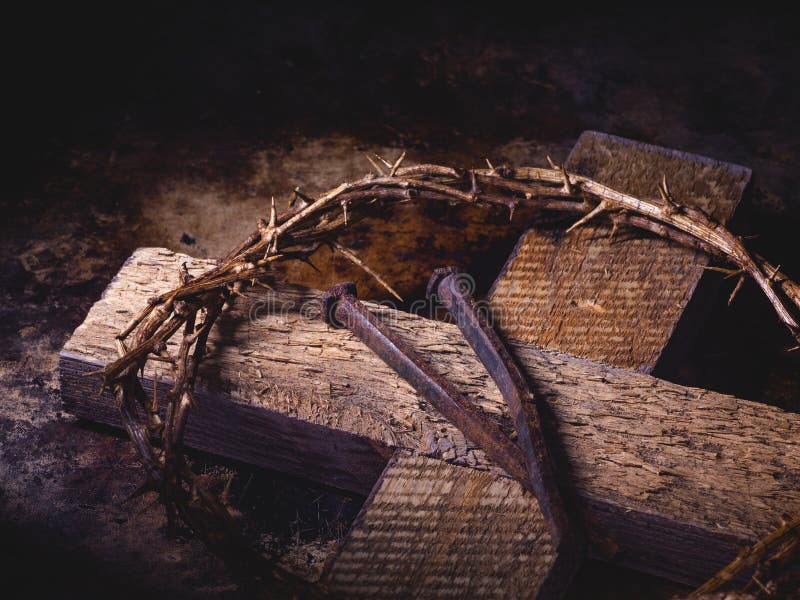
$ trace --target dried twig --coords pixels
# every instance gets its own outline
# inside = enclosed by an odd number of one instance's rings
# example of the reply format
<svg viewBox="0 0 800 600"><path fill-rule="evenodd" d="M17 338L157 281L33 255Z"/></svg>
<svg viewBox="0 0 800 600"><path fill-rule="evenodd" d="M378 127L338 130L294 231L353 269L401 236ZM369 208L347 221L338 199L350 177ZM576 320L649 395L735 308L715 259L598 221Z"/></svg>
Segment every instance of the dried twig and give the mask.
<svg viewBox="0 0 800 600"><path fill-rule="evenodd" d="M394 297L398 300L402 302L403 298L387 283L383 277L364 263L362 259L350 249L335 241L330 243L332 247L339 252L354 264L358 266L372 277Z"/></svg>
<svg viewBox="0 0 800 600"><path fill-rule="evenodd" d="M689 597L694 598L716 591L739 576L745 569L751 569L766 561L775 555L781 555L793 550L800 540L800 515L797 515L785 522L778 528L752 546L743 549L735 559L710 579L691 593ZM759 581L756 576L755 582Z"/></svg>
<svg viewBox="0 0 800 600"><path fill-rule="evenodd" d="M107 386L113 388L121 408L123 421L145 467L150 488L159 492L172 524L178 518L190 525L197 535L231 564L264 566L254 553L245 561L245 540L231 532L235 524L226 505L218 501L193 474L182 454L182 438L194 399L193 388L211 328L228 302L246 286L267 285L274 275L273 262L293 260L307 261L323 245L330 245L371 275L395 297L400 297L385 280L336 240L345 228L393 203L417 200L505 207L512 216L515 208L526 206L541 210L571 213L579 216L569 232L592 220L606 218L615 226L635 227L716 256L734 265L736 274L747 275L762 289L781 321L800 345L800 287L772 264L747 250L742 240L700 210L678 203L664 179L657 185L661 199L638 198L567 171L550 160L550 168L514 168L487 163L489 168L461 171L445 166L424 164L402 167L403 155L393 162L367 156L374 172L354 182L344 183L312 199L295 190L290 210L278 216L273 199L268 220L260 220L257 229L228 253L217 266L193 279L182 269L180 286L152 300L117 336L119 358L97 372ZM149 398L136 375L150 359L163 361L172 368L174 384L166 399L166 421L160 421L156 394ZM166 353L166 341L184 328L177 355Z"/></svg>

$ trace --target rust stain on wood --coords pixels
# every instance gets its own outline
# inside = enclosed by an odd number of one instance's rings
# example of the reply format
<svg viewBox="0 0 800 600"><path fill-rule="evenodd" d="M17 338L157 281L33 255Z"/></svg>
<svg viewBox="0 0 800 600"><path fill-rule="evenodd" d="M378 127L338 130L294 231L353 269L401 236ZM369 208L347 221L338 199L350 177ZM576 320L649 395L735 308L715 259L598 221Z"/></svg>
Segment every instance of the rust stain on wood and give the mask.
<svg viewBox="0 0 800 600"><path fill-rule="evenodd" d="M708 257L703 253L638 232L618 231L615 241L610 238L611 225L594 222L566 234L563 227L536 227L524 233L489 295L497 326L508 338L621 367L652 372L659 361L701 279ZM658 198L657 184L665 175L676 201L702 209L724 223L731 217L752 174L747 168L594 132L583 133L566 162L567 171L593 178L611 187L648 198Z"/></svg>

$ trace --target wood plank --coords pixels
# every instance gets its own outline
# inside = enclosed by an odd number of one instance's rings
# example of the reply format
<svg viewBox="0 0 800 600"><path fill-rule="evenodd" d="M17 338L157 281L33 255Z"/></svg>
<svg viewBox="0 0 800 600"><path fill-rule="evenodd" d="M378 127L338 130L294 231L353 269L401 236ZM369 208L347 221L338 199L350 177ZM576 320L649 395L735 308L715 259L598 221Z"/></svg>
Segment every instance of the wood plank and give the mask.
<svg viewBox="0 0 800 600"><path fill-rule="evenodd" d="M680 358L689 340L713 285L703 275L709 258L703 253L637 231L632 235L620 231L615 239L625 238L624 244L610 240L610 226L597 221L566 234L563 224L552 227L538 226L524 233L489 293L498 328L508 338L613 365L652 373L656 368L663 377ZM724 223L731 217L752 174L747 168L594 132L583 133L566 162L567 170L639 196L658 197L657 184L665 174L674 197L684 204L698 206Z"/></svg>
<svg viewBox="0 0 800 600"><path fill-rule="evenodd" d="M519 487L511 480L475 470L453 466L439 460L401 453L387 466L372 496L363 507L338 555L323 577L331 589L348 598L486 598L491 597L534 598L554 563L555 555L547 528L533 496L519 493Z"/></svg>
<svg viewBox="0 0 800 600"><path fill-rule="evenodd" d="M512 351L530 376L533 389L551 408L544 423L563 450L562 467L591 527L595 552L624 564L690 583L701 580L734 555L737 543L747 543L775 526L783 511L800 511L800 415L720 394L687 387L522 344L512 344ZM394 448L403 448L455 464L501 474L473 445L434 412L412 389L346 331L332 330L308 314L316 307L315 293L289 290L242 299L222 319L202 374L198 409L189 420L189 445L273 469L293 473L364 494L372 487ZM120 422L110 394L98 395L99 381L80 376L114 357L113 335L148 298L175 285L178 265L185 260L195 272L211 264L161 249L140 249L132 256L61 352L60 373L65 409L81 417L116 425ZM512 430L499 392L454 326L371 305L411 346L508 430ZM151 388L154 365L145 370L145 388ZM291 310L277 301L293 302Z"/></svg>
<svg viewBox="0 0 800 600"><path fill-rule="evenodd" d="M331 586L348 596L369 597L377 595L395 597L485 596L516 597L535 597L548 568L541 563L552 564L552 556L523 551L519 568L515 569L517 549L513 542L515 532L537 531L530 523L521 523L481 485L480 479L493 480L489 476L443 465L415 457L402 459L406 464L390 464L333 562L329 577ZM597 141L607 142L606 138L589 134L577 145L570 158L585 162L583 170L598 170ZM442 490L451 488L455 490L478 489L486 499L486 505L475 524L475 508L469 500L464 501L458 491L443 497ZM580 340L592 351L605 351L609 346L605 337ZM525 510L526 518L541 524L541 514L535 502L529 501ZM513 499L514 506L527 504L517 490L506 490L502 500ZM617 172L605 173L624 189L626 173L620 178ZM669 336L674 355L676 346L675 339L687 339L684 335L670 331ZM518 292L533 292L522 279L513 289ZM548 549L548 542L534 535L540 548ZM692 290L695 303L705 295ZM505 306L496 301L493 306L496 313ZM570 262L581 263L577 256L569 255ZM684 315L680 322L687 323L686 313L678 313ZM647 151L638 153L648 160ZM599 162L608 164L601 154Z"/></svg>

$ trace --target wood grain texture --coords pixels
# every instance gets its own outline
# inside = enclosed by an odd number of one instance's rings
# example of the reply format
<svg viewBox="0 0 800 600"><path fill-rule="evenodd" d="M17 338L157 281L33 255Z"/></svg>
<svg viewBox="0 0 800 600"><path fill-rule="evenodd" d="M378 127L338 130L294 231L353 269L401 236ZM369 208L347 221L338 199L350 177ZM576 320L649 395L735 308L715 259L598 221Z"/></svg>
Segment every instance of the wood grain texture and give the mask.
<svg viewBox="0 0 800 600"><path fill-rule="evenodd" d="M516 482L471 469L459 468L438 460L399 453L386 469L372 496L362 509L339 553L324 577L331 588L346 597L398 598L534 598L555 557L547 527L532 495L520 494Z"/></svg>
<svg viewBox="0 0 800 600"><path fill-rule="evenodd" d="M499 327L506 337L611 365L652 373L671 339L678 345L691 331L691 322L682 323L682 336L672 335L700 282L709 257L702 253L637 231L634 235L620 231L613 242L610 238L611 226L597 221L566 234L564 227L531 229L523 235L489 294ZM583 133L566 162L567 171L593 178L604 184L644 198L658 197L657 184L665 174L676 201L701 208L724 223L733 213L752 174L746 168L593 132ZM703 311L693 310L688 315L693 318Z"/></svg>
<svg viewBox="0 0 800 600"><path fill-rule="evenodd" d="M530 379L534 392L546 403L545 426L563 452L560 466L592 532L594 552L621 563L686 582L700 581L736 554L735 544L751 541L774 527L783 512L800 510L800 416L722 394L680 386L647 376L519 344L510 347ZM483 454L443 419L402 380L346 331L332 330L314 317L317 293L291 289L239 298L211 340L211 355L201 371L198 409L190 418L187 444L198 448L367 494L396 447L501 476ZM80 375L114 357L113 335L148 298L175 285L179 263L187 261L194 272L210 264L161 249L140 249L132 256L64 348L59 361L64 407L77 416L115 425L120 421L110 394L97 395L100 382ZM512 431L500 393L455 327L375 305L370 305L403 339L508 431ZM153 366L145 370L144 388L152 388Z"/></svg>

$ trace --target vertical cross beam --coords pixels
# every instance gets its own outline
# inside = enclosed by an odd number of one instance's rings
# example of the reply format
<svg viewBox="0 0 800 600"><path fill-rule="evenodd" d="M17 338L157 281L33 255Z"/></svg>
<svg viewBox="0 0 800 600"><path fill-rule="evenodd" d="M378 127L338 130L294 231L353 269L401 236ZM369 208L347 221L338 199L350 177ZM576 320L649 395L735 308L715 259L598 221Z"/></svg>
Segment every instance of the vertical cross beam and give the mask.
<svg viewBox="0 0 800 600"><path fill-rule="evenodd" d="M710 259L703 253L639 232L617 232L616 244L609 224L592 222L567 234L562 224L553 228L535 226L523 235L489 293L494 324L509 338L612 365L662 375L676 370L713 287L703 272ZM543 516L536 501L529 497L524 518L517 512L524 497L513 493L498 503L481 480L487 476L404 456L389 463L327 576L332 586L350 596L378 595L382 597L437 596L441 586L457 598L500 592L504 595L531 598L551 595L542 585L544 574L553 564L552 543L541 531ZM701 208L723 223L732 216L752 175L750 169L594 132L584 132L570 154L564 168L637 196L658 197L657 184L665 177L677 202ZM532 540L524 553L515 545L521 537ZM480 518L474 519L481 493L485 495ZM452 488L448 495L436 492L443 486Z"/></svg>
<svg viewBox="0 0 800 600"><path fill-rule="evenodd" d="M496 325L506 337L611 365L666 377L674 371L706 306L711 285L703 270L710 258L705 254L636 230L612 232L611 225L595 220L566 234L564 226L530 228L521 238L489 293ZM724 223L732 216L752 175L748 168L595 132L583 132L564 165L567 171L591 177L606 185L641 197L658 198L657 184L666 176L673 196L680 203L700 208Z"/></svg>

